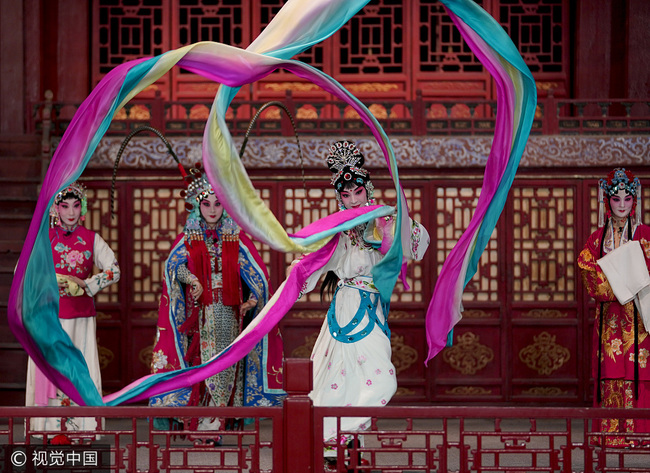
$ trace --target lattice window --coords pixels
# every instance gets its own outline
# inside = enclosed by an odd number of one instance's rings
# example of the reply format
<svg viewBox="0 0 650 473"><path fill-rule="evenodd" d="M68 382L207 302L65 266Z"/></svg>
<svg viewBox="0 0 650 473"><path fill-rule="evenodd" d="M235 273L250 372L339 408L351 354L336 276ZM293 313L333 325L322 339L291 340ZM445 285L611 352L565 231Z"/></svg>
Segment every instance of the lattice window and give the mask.
<svg viewBox="0 0 650 473"><path fill-rule="evenodd" d="M257 37L260 33L270 22L286 2L286 0L259 0L255 13L259 15L259 23L253 26L253 39ZM322 70L325 54L325 45L326 41L313 46L301 54L294 58L318 68Z"/></svg>
<svg viewBox="0 0 650 473"><path fill-rule="evenodd" d="M116 218L111 220L110 215L110 189L96 188L89 188L87 192L88 204L88 210L83 225L87 228L100 234L114 252L119 262L119 212L117 201L115 206ZM98 293L95 297L96 303L119 303L118 291L120 282L106 288ZM126 268L120 268L123 273ZM98 271L96 267L94 271Z"/></svg>
<svg viewBox="0 0 650 473"><path fill-rule="evenodd" d="M439 187L436 191L437 199L435 207L436 211L436 235L431 237L435 242L435 246L437 266L436 274L439 274L445 259L468 226L477 204L481 189L477 187ZM498 234L496 229L490 238L487 246L480 259L477 272L468 283L463 294L463 301L497 302L499 298L498 256Z"/></svg>
<svg viewBox="0 0 650 473"><path fill-rule="evenodd" d="M95 0L93 14L93 29L96 35L95 46L93 53L93 78L96 82L105 74L118 65L135 58L158 55L169 49L166 30L168 23L168 2L164 0Z"/></svg>
<svg viewBox="0 0 650 473"><path fill-rule="evenodd" d="M563 23L567 21L565 14L564 0L541 0L534 2L530 2L519 0L500 0L498 19L517 47L529 68L532 72L553 73L564 72L564 46L565 41Z"/></svg>
<svg viewBox="0 0 650 473"><path fill-rule="evenodd" d="M447 14L443 5L437 0L420 0L417 20L418 34L413 33L413 37L417 42L417 47L421 72L482 72L483 68L468 46ZM482 6L484 2L479 0L478 4Z"/></svg>
<svg viewBox="0 0 650 473"><path fill-rule="evenodd" d="M173 242L182 229L186 213L184 200L179 197L177 189L159 187L143 188L133 188L133 257L132 261L133 283L132 291L133 295L133 302L157 303L162 289L162 278L165 261L169 254Z"/></svg>
<svg viewBox="0 0 650 473"><path fill-rule="evenodd" d="M402 0L374 0L366 6L345 25L339 31L338 55L339 59L339 73L343 75L358 74L391 74L404 72L405 51L404 38L404 8Z"/></svg>
<svg viewBox="0 0 650 473"><path fill-rule="evenodd" d="M513 187L513 244L512 248L514 261L513 276L513 301L574 301L576 279L575 268L576 252L575 211L576 185L562 185L558 183L552 187Z"/></svg>
<svg viewBox="0 0 650 473"><path fill-rule="evenodd" d="M241 0L178 0L178 43L176 47L203 41L212 41L240 47L248 39L246 34L248 30L244 25L248 23L247 14Z"/></svg>

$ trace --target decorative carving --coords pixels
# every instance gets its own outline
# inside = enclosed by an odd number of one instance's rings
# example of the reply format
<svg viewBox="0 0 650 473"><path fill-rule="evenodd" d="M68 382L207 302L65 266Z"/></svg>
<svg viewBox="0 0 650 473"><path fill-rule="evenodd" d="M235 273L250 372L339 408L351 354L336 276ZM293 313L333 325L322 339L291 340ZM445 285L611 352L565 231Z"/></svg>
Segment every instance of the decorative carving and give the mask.
<svg viewBox="0 0 650 473"><path fill-rule="evenodd" d="M603 166L641 166L650 164L650 138L643 136L589 136L568 135L564 136L530 136L521 163L520 167ZM492 144L492 138L475 136L443 137L397 137L391 138L398 165L405 168L455 168L484 166ZM249 139L247 147L252 151L242 158L247 168L294 168L297 149L294 137L264 137L254 136ZM120 168L143 169L176 168L175 163L160 140L150 137L137 137L132 139L122 156ZM331 137L305 137L300 140L306 168L322 168L322 159L331 144ZM90 161L89 167L111 169L124 137L104 136ZM169 137L170 142L184 165L189 166L201 160L201 149L202 137ZM357 139L357 144L367 158L367 167L380 167L385 165L376 141L367 137ZM235 146L241 146L242 137L234 137ZM52 143L56 146L61 138L55 138Z"/></svg>
<svg viewBox="0 0 650 473"><path fill-rule="evenodd" d="M534 370L541 375L549 375L567 363L570 358L570 350L556 343L556 337L545 331L533 337L534 343L527 346L519 352L519 359L530 368Z"/></svg>
<svg viewBox="0 0 650 473"><path fill-rule="evenodd" d="M260 86L261 89L270 91L279 92L283 92L289 90L300 92L320 91L320 88L316 85L312 83L302 82L290 82L272 83L268 83L262 82Z"/></svg>
<svg viewBox="0 0 650 473"><path fill-rule="evenodd" d="M148 345L139 351L138 356L139 361L147 367L151 367L152 358L153 350L153 345Z"/></svg>
<svg viewBox="0 0 650 473"><path fill-rule="evenodd" d="M142 319L146 319L157 320L159 315L157 310L151 310L151 311L144 313L141 316Z"/></svg>
<svg viewBox="0 0 650 473"><path fill-rule="evenodd" d="M489 318L491 317L491 314L483 310L477 309L470 309L462 312L462 317L466 319L470 319Z"/></svg>
<svg viewBox="0 0 650 473"><path fill-rule="evenodd" d="M99 344L99 337L97 340L98 355L98 359L100 367L100 371L104 369L114 360L115 356L113 352L109 349Z"/></svg>
<svg viewBox="0 0 650 473"><path fill-rule="evenodd" d="M313 349L315 343L318 337L319 332L315 332L310 335L304 338L305 342L304 344L294 349L291 353L291 357L302 358L309 358Z"/></svg>
<svg viewBox="0 0 650 473"><path fill-rule="evenodd" d="M457 337L457 343L453 346L443 351L443 360L447 363L454 369L465 375L474 375L490 363L494 358L494 353L492 349L479 343L480 337L472 332L467 332Z"/></svg>
<svg viewBox="0 0 650 473"><path fill-rule="evenodd" d="M448 394L462 396L476 396L487 395L492 394L492 391L493 390L478 386L458 386L451 389L447 389L444 393Z"/></svg>
<svg viewBox="0 0 650 473"><path fill-rule="evenodd" d="M393 330L391 338L392 361L396 369L397 374L407 369L417 361L418 357L418 351L404 343L404 337L396 334Z"/></svg>
<svg viewBox="0 0 650 473"><path fill-rule="evenodd" d="M388 92L397 90L401 90L402 88L399 84L391 83L370 82L361 83L347 84L346 88L353 93L366 92Z"/></svg>
<svg viewBox="0 0 650 473"><path fill-rule="evenodd" d="M522 391L522 394L526 395L537 396L544 396L553 397L567 395L568 393L567 391L562 389L558 387L533 387Z"/></svg>
<svg viewBox="0 0 650 473"><path fill-rule="evenodd" d="M305 319L324 319L326 311L322 310L305 310L292 313L292 318Z"/></svg>
<svg viewBox="0 0 650 473"><path fill-rule="evenodd" d="M395 311L391 310L389 314L389 320L400 319L413 319L416 317L415 314L409 312L396 310Z"/></svg>
<svg viewBox="0 0 650 473"><path fill-rule="evenodd" d="M396 391L395 396L404 396L415 395L415 391L409 388L403 387L398 387Z"/></svg>
<svg viewBox="0 0 650 473"><path fill-rule="evenodd" d="M568 317L568 313L554 309L533 309L529 311L522 314L523 317L532 318L564 318Z"/></svg>

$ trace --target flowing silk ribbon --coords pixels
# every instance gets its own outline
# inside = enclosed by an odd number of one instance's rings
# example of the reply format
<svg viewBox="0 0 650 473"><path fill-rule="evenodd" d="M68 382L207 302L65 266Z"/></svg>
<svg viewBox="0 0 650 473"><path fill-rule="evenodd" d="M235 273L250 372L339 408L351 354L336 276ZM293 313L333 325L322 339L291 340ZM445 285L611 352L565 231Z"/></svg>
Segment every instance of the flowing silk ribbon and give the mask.
<svg viewBox="0 0 650 473"><path fill-rule="evenodd" d="M82 405L113 405L138 400L167 391L174 386L191 385L233 364L246 354L246 348L263 337L295 302L302 281L330 255L338 233L378 217L395 214L397 228L401 228L381 263L374 268L373 277L383 300L389 299L403 263L403 244L408 234L408 209L400 183L394 152L387 135L367 108L332 77L308 65L290 58L328 37L349 20L369 0L289 0L255 41L246 50L214 42L197 43L153 57L127 62L110 71L80 106L61 140L50 163L15 273L8 304L8 322L14 334L45 375L74 401ZM117 393L102 399L91 381L85 361L58 322L58 291L48 233L48 211L57 193L80 177L117 110L174 66L178 66L222 84L213 103L203 138L203 165L216 194L230 215L251 235L279 251L311 254L297 265L264 309L230 347L206 364L177 372L152 375L136 381ZM384 156L398 196L396 208L373 206L336 213L290 236L257 195L239 158L225 121L225 113L240 87L261 79L280 67L316 84L354 109L371 130ZM495 142L486 167L486 179L477 210L468 230L451 254L439 277L426 322L431 357L437 349L442 333L445 338L457 320L462 289L471 276L502 209L529 131L534 110L534 82L513 45L495 21L469 0L445 1L448 11L474 50L479 45L477 55L498 78L499 94Z"/></svg>

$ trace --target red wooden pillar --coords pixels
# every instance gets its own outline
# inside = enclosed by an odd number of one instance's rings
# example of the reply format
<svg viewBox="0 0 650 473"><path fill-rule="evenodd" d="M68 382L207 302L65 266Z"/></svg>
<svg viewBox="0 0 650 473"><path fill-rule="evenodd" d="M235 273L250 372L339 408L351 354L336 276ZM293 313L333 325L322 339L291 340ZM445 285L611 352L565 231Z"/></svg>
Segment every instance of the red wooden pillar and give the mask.
<svg viewBox="0 0 650 473"><path fill-rule="evenodd" d="M308 359L289 358L284 361L283 373L284 379L284 389L288 395L284 402L284 463L285 472L313 472L313 454L314 446L312 401L308 396L312 386L312 362Z"/></svg>

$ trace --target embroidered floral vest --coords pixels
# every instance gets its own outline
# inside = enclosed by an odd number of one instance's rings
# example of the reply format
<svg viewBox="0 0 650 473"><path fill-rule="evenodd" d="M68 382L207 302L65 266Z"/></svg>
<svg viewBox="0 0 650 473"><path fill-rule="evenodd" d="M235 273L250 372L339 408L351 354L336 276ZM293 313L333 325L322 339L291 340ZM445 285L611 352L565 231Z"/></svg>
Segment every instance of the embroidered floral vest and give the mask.
<svg viewBox="0 0 650 473"><path fill-rule="evenodd" d="M56 274L75 276L83 280L91 276L93 265L93 252L95 233L79 225L70 235L60 227L51 228L49 232ZM59 288L59 317L66 319L96 316L93 298L84 293L79 296L73 297L64 288Z"/></svg>

